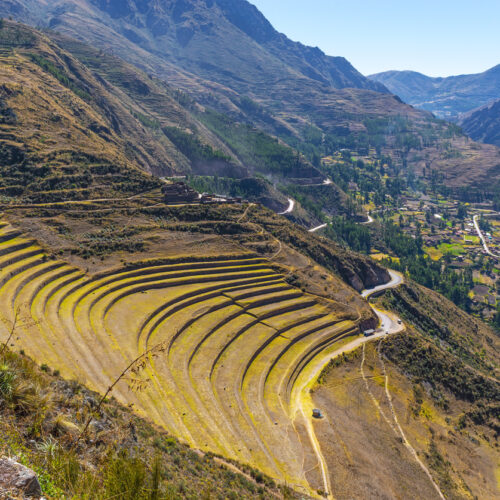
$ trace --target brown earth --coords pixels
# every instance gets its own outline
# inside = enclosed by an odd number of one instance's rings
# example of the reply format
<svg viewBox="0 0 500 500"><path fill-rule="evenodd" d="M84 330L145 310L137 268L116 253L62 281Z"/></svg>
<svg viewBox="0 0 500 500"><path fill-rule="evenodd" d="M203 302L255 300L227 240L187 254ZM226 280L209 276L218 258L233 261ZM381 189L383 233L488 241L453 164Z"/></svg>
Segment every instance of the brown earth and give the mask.
<svg viewBox="0 0 500 500"><path fill-rule="evenodd" d="M369 389L380 404L381 411L377 409L360 374L361 349L347 356L336 366L332 365L322 377L321 383L314 389L313 398L315 405L323 410L327 418L315 422L315 431L328 464L334 497L340 499L362 498L389 499L439 498L429 479L403 444L400 435L396 432L384 388L383 370L375 346L367 343L365 369ZM447 412L435 404L425 387L411 381L393 364L385 362L392 404L407 438L427 466L446 497L456 499L494 499L500 494L495 470L498 459L498 441L488 428L471 425L464 430L457 429L456 423L460 413L469 405L454 398Z"/></svg>

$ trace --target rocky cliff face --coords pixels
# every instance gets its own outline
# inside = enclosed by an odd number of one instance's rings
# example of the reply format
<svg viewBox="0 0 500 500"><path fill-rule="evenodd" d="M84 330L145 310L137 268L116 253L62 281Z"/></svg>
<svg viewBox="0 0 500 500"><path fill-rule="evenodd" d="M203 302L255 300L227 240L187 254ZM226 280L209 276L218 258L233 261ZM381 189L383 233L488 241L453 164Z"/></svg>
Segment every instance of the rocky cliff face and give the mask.
<svg viewBox="0 0 500 500"><path fill-rule="evenodd" d="M262 73L268 77L279 78L278 70L285 71L291 78L294 72L333 88L352 87L387 92L383 85L369 80L356 71L348 61L341 57L328 57L318 48L308 47L290 40L285 35L278 33L257 8L245 0L164 0L160 1L146 0L89 0L90 5L109 16L114 29L126 37L147 49L174 49L163 53L168 58L183 65L183 49L189 52L192 46L206 54L211 50L211 57L200 58L195 68L191 67L186 69L208 72L209 76L224 84L227 76L221 68L224 57L217 57L213 50L215 45L219 51L224 46L229 54L232 47L237 47L244 43L252 46L245 52L248 57L246 62L241 52L240 64L253 63L255 73ZM77 8L76 2L65 1L59 9L49 12L54 26L65 22L65 14ZM284 64L274 60L272 65L262 65L259 61L277 58ZM207 47L205 51L199 44L202 40Z"/></svg>

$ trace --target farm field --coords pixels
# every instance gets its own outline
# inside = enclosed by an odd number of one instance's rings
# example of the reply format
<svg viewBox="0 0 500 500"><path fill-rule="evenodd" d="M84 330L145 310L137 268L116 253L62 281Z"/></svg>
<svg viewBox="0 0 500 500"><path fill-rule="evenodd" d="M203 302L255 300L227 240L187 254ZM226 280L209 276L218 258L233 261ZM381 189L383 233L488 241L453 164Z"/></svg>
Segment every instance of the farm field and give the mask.
<svg viewBox="0 0 500 500"><path fill-rule="evenodd" d="M303 415L293 413L291 401L297 382L320 353L347 338L359 334L358 323L338 317L328 300L307 294L287 284L282 276L272 269L268 261L251 253L231 254L202 258L175 258L141 262L91 275L68 263L51 259L42 248L5 222L0 226L0 293L2 337L7 335L12 325L16 323L15 345L37 360L59 370L64 377L76 379L103 393L131 361L147 351L151 354L143 369L119 383L113 395L194 447L232 458L259 468L267 474L290 485L320 488L320 480L305 476L306 467L314 467L313 451L304 431Z"/></svg>

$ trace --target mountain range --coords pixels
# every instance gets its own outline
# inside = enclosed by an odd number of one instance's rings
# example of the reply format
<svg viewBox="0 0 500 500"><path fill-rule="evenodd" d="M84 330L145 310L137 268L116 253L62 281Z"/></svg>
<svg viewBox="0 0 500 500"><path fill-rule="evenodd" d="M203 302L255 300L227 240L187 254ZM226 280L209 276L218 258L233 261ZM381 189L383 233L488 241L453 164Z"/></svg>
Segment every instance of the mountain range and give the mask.
<svg viewBox="0 0 500 500"><path fill-rule="evenodd" d="M484 324L483 302L477 315L468 314L468 284L477 285L471 267L493 284L489 258L465 239L458 266L451 268L452 249L462 248L462 239L431 240L438 234L459 229L458 213L475 210L453 200L454 195L480 202L500 195L500 148L472 141L459 127L403 102L385 87L364 77L346 61L291 41L275 31L254 6L244 0L6 0L0 3L0 22L0 352L0 456L16 456L39 473L45 498L98 498L386 498L457 498L497 498L498 379L498 332ZM453 298L463 309L413 279ZM399 209L417 190L418 202ZM443 249L436 263L424 254ZM142 414L156 429L133 417ZM235 196L228 200L198 192ZM76 380L101 394L90 394ZM174 186L167 177L185 179ZM187 196L171 197L172 189Z"/></svg>
<svg viewBox="0 0 500 500"><path fill-rule="evenodd" d="M477 190L491 192L498 162L498 151L490 146L474 144L458 129L402 102L383 85L364 77L342 57L329 57L320 50L294 42L276 31L260 12L246 0L60 0L49 2L42 0L10 0L0 5L0 15L46 28L72 39L60 44L70 52L75 40L97 47L107 54L114 54L164 82L172 89L186 93L200 106L220 112L235 122L250 124L301 151L312 161L314 147L317 154L326 154L345 147L358 149L361 153L370 147L392 157L407 174L424 178L429 169L437 170L450 189L471 186ZM324 138L319 147L311 144L310 136ZM443 148L455 159L452 163L442 156ZM220 132L212 129L212 133L222 140ZM152 109L153 119L160 119Z"/></svg>
<svg viewBox="0 0 500 500"><path fill-rule="evenodd" d="M482 73L454 76L442 78L435 78L413 71L389 71L371 75L369 78L384 85L393 93L397 95L404 101L418 108L432 112L438 117L456 121L460 115L500 98L500 64Z"/></svg>

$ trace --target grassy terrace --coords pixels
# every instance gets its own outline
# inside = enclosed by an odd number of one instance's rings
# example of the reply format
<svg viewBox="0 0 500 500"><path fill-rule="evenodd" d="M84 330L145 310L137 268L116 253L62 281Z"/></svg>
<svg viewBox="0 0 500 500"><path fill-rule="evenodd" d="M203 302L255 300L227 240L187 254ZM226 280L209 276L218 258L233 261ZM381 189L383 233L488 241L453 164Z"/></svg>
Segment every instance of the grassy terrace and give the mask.
<svg viewBox="0 0 500 500"><path fill-rule="evenodd" d="M16 344L38 360L60 370L65 377L77 379L103 393L128 363L142 353L158 345L162 346L161 353L151 357L144 370L118 385L114 395L192 446L234 458L257 467L271 476L295 485L307 486L303 470L304 442L294 428L290 399L296 380L318 354L342 338L360 333L353 321L340 321L326 299L321 301L291 286L263 259L251 254L227 255L194 262L181 258L156 262L137 263L91 276L65 262L53 260L34 242L24 238L8 224L0 224L0 292L2 337L8 335L9 325L17 319ZM142 390L129 390L140 385Z"/></svg>

